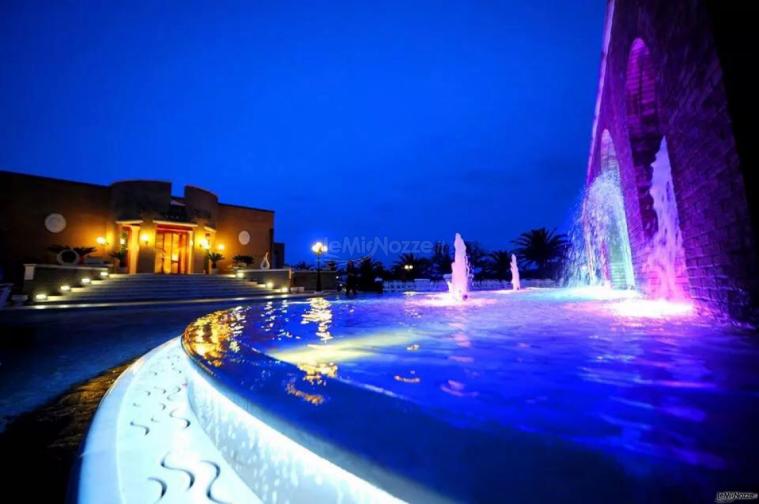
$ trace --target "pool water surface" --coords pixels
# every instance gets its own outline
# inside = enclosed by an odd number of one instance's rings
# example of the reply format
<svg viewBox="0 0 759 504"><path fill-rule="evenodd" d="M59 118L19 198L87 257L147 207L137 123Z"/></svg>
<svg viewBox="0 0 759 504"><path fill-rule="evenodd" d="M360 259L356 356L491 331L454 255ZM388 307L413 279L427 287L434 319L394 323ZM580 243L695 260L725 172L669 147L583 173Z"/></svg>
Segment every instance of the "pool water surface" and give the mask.
<svg viewBox="0 0 759 504"><path fill-rule="evenodd" d="M465 303L453 303L443 294L430 294L281 301L218 312L198 320L185 331L185 350L225 386L285 423L341 450L431 490L443 500L487 501L544 497L579 501L638 501L648 499L713 499L717 491L756 489L759 408L758 341L752 331L697 316L690 306L641 300L629 291L538 289L522 291L477 292ZM389 481L377 475L375 482L380 486ZM364 468L370 479L377 472Z"/></svg>

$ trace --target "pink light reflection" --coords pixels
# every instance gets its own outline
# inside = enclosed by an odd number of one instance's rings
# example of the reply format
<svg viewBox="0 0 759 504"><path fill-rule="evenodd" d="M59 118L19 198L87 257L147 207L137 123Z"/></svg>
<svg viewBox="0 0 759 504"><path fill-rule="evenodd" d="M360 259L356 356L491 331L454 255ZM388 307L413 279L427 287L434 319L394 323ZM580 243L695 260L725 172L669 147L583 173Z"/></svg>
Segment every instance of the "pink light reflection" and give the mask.
<svg viewBox="0 0 759 504"><path fill-rule="evenodd" d="M685 317L693 315L695 311L694 304L682 301L672 301L664 299L630 299L609 304L609 308L612 313L616 315L628 318L652 318L657 319L662 318L681 317Z"/></svg>

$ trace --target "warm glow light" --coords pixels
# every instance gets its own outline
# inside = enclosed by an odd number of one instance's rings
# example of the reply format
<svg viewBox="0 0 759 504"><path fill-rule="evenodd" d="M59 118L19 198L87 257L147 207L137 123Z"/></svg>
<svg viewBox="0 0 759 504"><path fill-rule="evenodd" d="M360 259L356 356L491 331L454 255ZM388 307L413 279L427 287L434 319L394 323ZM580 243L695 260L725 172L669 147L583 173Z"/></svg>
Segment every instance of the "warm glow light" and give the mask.
<svg viewBox="0 0 759 504"><path fill-rule="evenodd" d="M145 244L147 245L148 244L150 240L150 236L146 233L142 233L140 237L141 241Z"/></svg>
<svg viewBox="0 0 759 504"><path fill-rule="evenodd" d="M245 276L244 272L240 271L239 270L236 274L236 277L239 279L243 279Z"/></svg>
<svg viewBox="0 0 759 504"><path fill-rule="evenodd" d="M201 238L198 242L199 247L206 250L210 248L210 246L208 240L204 238Z"/></svg>
<svg viewBox="0 0 759 504"><path fill-rule="evenodd" d="M312 252L313 252L318 255L325 253L328 251L327 245L319 241L312 246Z"/></svg>
<svg viewBox="0 0 759 504"><path fill-rule="evenodd" d="M59 289L60 291L66 293L64 292L69 292L71 289L72 288L68 285L64 284L65 285L61 285Z"/></svg>
<svg viewBox="0 0 759 504"><path fill-rule="evenodd" d="M274 286L273 282L268 282L265 284L268 289L272 289Z"/></svg>
<svg viewBox="0 0 759 504"><path fill-rule="evenodd" d="M123 238L121 238L120 241L120 245L122 245L122 246L126 244L126 240Z"/></svg>
<svg viewBox="0 0 759 504"><path fill-rule="evenodd" d="M46 300L48 296L44 293L40 293L35 295L35 300L40 301Z"/></svg>
<svg viewBox="0 0 759 504"><path fill-rule="evenodd" d="M107 244L107 242L105 238L101 236L100 236L96 238L96 242L97 244L102 246Z"/></svg>
<svg viewBox="0 0 759 504"><path fill-rule="evenodd" d="M80 281L82 285L87 285L91 283L91 279L89 277L85 277L80 280Z"/></svg>
<svg viewBox="0 0 759 504"><path fill-rule="evenodd" d="M217 245L217 249L221 251L223 251L225 248L224 244L221 244L221 243Z"/></svg>
<svg viewBox="0 0 759 504"><path fill-rule="evenodd" d="M100 277L103 278L107 278L109 275L109 273L105 271L101 271L100 273Z"/></svg>

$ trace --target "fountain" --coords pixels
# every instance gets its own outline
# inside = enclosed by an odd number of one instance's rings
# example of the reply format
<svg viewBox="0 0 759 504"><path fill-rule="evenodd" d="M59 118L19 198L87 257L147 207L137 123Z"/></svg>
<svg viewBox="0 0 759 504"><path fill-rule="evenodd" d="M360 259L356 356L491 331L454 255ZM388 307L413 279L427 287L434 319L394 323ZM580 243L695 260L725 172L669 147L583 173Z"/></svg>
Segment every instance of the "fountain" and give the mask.
<svg viewBox="0 0 759 504"><path fill-rule="evenodd" d="M460 234L456 232L454 243L454 261L451 266L452 268L451 278L448 284L449 293L456 300L463 300L469 298L469 267L466 254L466 246L464 241Z"/></svg>
<svg viewBox="0 0 759 504"><path fill-rule="evenodd" d="M521 288L520 278L519 271L515 254L511 254L511 261L510 266L512 277L511 281L513 290L520 290Z"/></svg>
<svg viewBox="0 0 759 504"><path fill-rule="evenodd" d="M683 251L676 200L674 196L671 171L666 139L662 138L660 147L652 164L652 178L650 190L658 225L657 230L651 241L648 257L644 266L650 277L649 294L656 298L671 299L683 299L687 297L678 280L682 277L683 269Z"/></svg>

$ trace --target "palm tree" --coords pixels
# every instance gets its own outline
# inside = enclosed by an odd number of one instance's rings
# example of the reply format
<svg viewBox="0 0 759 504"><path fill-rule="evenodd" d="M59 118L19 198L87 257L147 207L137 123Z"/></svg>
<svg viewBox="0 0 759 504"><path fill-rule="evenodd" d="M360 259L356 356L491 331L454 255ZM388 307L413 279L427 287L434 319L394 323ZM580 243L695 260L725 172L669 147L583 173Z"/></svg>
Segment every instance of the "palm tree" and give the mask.
<svg viewBox="0 0 759 504"><path fill-rule="evenodd" d="M465 241L467 258L471 274L473 275L475 279L481 279L483 275L487 263L486 259L488 254L484 248L476 241Z"/></svg>
<svg viewBox="0 0 759 504"><path fill-rule="evenodd" d="M384 265L379 261L372 260L371 257L365 257L360 260L358 268L359 272L359 289L363 291L372 291L376 289L375 278L384 278L386 275Z"/></svg>
<svg viewBox="0 0 759 504"><path fill-rule="evenodd" d="M400 255L398 259L393 266L392 270L395 276L407 280L420 277L425 278L431 273L431 260L428 258L415 256L413 253L405 253ZM407 264L411 266L411 270L406 269Z"/></svg>
<svg viewBox="0 0 759 504"><path fill-rule="evenodd" d="M522 233L514 242L518 246L516 253L520 260L535 267L536 273L540 276L553 276L558 272L562 260L566 253L569 243L565 235L554 231L550 231L545 228L538 228Z"/></svg>
<svg viewBox="0 0 759 504"><path fill-rule="evenodd" d="M511 252L504 250L497 250L489 253L487 257L488 262L487 263L486 270L490 277L501 280L506 280L510 278L510 274Z"/></svg>
<svg viewBox="0 0 759 504"><path fill-rule="evenodd" d="M453 260L451 254L450 247L447 243L437 242L434 245L432 255L430 259L431 265L431 275L434 279L438 280L443 278L443 275L451 273L451 264Z"/></svg>

